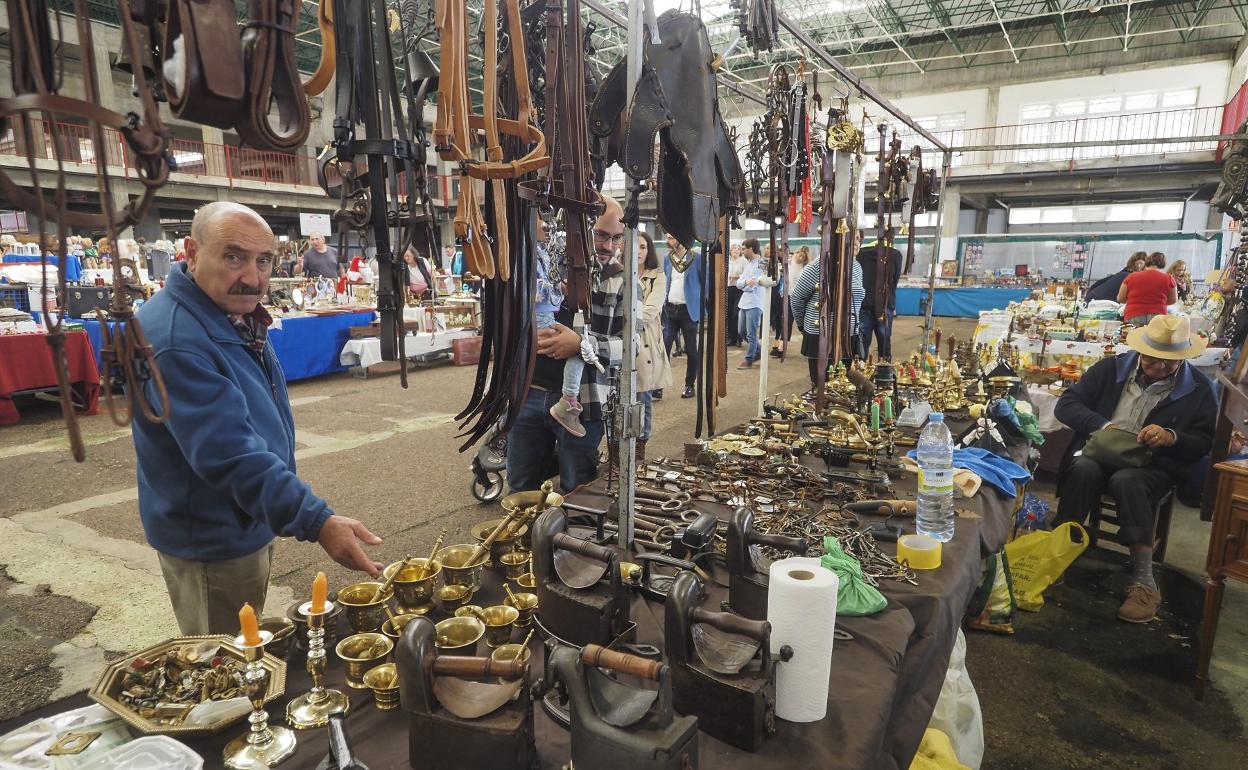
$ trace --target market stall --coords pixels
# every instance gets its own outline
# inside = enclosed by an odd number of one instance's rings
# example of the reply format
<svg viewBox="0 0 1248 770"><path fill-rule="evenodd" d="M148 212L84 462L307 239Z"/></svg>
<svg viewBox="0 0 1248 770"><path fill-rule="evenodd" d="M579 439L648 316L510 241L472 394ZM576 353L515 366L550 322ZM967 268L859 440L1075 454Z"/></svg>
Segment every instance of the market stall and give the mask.
<svg viewBox="0 0 1248 770"><path fill-rule="evenodd" d="M1033 292L1030 288L984 287L937 287L932 290L933 300L933 316L976 318L983 311L1006 306L1010 303L1026 299ZM897 290L897 313L901 315L925 315L928 287L899 286Z"/></svg>
<svg viewBox="0 0 1248 770"><path fill-rule="evenodd" d="M962 501L954 539L944 546L940 568L915 572L914 581L882 580L880 589L888 601L884 611L861 617L838 616L836 629L848 635L837 639L832 653L827 712L822 720L805 723L778 721L776 735L751 754L704 735L698 737L702 767L906 768L932 713L964 608L980 575L981 556L1002 546L1012 520L1013 499L985 490ZM374 694L345 685L342 661L331 651L326 685L348 694L352 706L346 721L359 760L376 769L409 767L408 715L399 710L383 712L373 705ZM534 703L536 744L541 768L562 768L569 757L569 734ZM664 646L664 605L633 591L628 612L637 626L633 644ZM280 724L288 702L312 687L302 656L295 653L286 668L284 693L268 705L271 723ZM296 753L282 767L314 769L327 752L324 730L298 731ZM185 739L185 744L204 758L206 768L221 768L223 746L247 727L244 721L212 737ZM484 607L502 604L507 598L502 571L485 569L472 603ZM567 508L608 509L613 500L603 479L569 496ZM710 568L712 577L703 606L716 608L727 596L728 575L721 563ZM81 694L22 717L22 723L89 703ZM733 508L718 502L698 501L695 508L726 520ZM913 476L897 477L889 494L897 498L913 496ZM544 646L534 639L530 677L541 677ZM349 634L345 615L336 618L338 641ZM880 542L883 551L891 555L896 545ZM513 643L525 636L522 628L511 634ZM15 728L17 723L0 726L0 734ZM434 621L447 615L435 609ZM476 654L489 654L483 643ZM660 470L681 466L677 463L662 466ZM627 561L635 552L622 552ZM522 589L513 579L513 592Z"/></svg>
<svg viewBox="0 0 1248 770"><path fill-rule="evenodd" d="M45 335L32 333L0 336L0 425L14 424L20 421L20 415L13 401L14 394L57 389L57 378ZM69 376L75 405L81 414L95 414L100 388L100 377L92 346L86 334L70 331L65 334L65 348Z"/></svg>

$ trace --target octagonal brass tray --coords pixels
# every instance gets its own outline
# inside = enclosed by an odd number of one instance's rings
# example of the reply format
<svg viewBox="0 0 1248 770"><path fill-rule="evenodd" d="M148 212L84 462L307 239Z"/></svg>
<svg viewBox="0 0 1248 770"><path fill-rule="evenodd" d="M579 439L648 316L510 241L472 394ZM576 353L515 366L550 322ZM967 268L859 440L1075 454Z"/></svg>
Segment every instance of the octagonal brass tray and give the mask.
<svg viewBox="0 0 1248 770"><path fill-rule="evenodd" d="M244 662L243 653L234 645L233 638L223 635L176 637L123 658L107 666L88 694L91 699L113 712L142 734L190 737L213 735L232 724L243 721L251 711L203 725L186 726L163 724L141 716L119 699L126 670L136 658L152 659L184 645L210 641L220 644L220 653ZM260 663L270 673L264 701L268 703L282 695L285 688L286 662L266 653Z"/></svg>

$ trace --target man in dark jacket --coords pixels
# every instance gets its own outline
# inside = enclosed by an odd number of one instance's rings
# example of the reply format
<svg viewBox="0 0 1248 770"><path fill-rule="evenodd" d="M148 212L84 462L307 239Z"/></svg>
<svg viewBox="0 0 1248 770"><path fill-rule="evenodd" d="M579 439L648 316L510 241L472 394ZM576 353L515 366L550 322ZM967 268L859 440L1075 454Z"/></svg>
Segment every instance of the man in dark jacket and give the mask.
<svg viewBox="0 0 1248 770"><path fill-rule="evenodd" d="M1154 541L1153 505L1170 489L1183 481L1190 468L1211 450L1217 409L1211 381L1186 361L1204 351L1208 341L1191 334L1186 316L1156 316L1147 326L1133 330L1127 337L1133 351L1098 362L1057 401L1056 417L1076 432L1059 477L1059 505L1056 523L1083 522L1107 490L1117 504L1120 521L1119 539L1131 552L1132 582L1117 617L1127 622L1150 622L1162 601L1151 570ZM1152 461L1143 467L1114 469L1081 454L1089 436L1106 429L1127 431L1152 450Z"/></svg>
<svg viewBox="0 0 1248 770"><path fill-rule="evenodd" d="M175 264L164 288L142 307L139 317L154 349L170 401L163 423L150 422L137 412L132 431L137 457L139 510L147 540L156 549L181 632L188 635L238 633L238 611L245 601L260 610L266 597L275 535L317 542L338 564L376 576L382 566L369 558L360 545L382 542L358 521L334 513L295 472L295 428L284 378L267 334L271 320L259 301L266 292L277 245L269 226L251 209L234 203L216 202L201 207L194 219L185 262ZM151 380L143 386L150 404L161 404Z"/></svg>
<svg viewBox="0 0 1248 770"><path fill-rule="evenodd" d="M881 360L891 360L891 326L896 313L896 292L902 269L902 254L889 244L882 250L885 263L884 274L888 283L886 287L877 288L877 274L880 252L877 240L862 245L858 251L856 258L862 269L865 297L861 308L858 327L863 343L864 354L869 353L873 336L878 341L878 355ZM863 236L859 230L860 243Z"/></svg>
<svg viewBox="0 0 1248 770"><path fill-rule="evenodd" d="M1085 300L1089 301L1096 300L1116 300L1120 289L1126 277L1130 274L1144 269L1147 254L1141 251L1133 253L1122 270L1111 274L1093 283L1085 294Z"/></svg>

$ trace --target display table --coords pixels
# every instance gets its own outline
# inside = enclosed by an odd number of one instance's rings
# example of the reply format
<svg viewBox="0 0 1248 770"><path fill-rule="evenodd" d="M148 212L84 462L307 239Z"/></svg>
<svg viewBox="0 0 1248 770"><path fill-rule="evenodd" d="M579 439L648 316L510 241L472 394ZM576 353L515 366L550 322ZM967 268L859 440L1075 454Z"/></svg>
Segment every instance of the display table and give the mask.
<svg viewBox="0 0 1248 770"><path fill-rule="evenodd" d="M348 339L350 327L370 324L375 316L373 311L328 315L313 315L276 318L269 332L269 337L286 380L291 381L345 371L348 366L339 362L341 352ZM97 365L102 366L98 359L102 344L101 324L97 319L83 317L80 321L96 353Z"/></svg>
<svg viewBox="0 0 1248 770"><path fill-rule="evenodd" d="M1010 302L1021 301L1031 296L1031 288L983 287L953 287L947 288L935 287L933 316L977 318L981 311L1007 307ZM897 313L903 315L924 315L927 292L927 287L902 287L897 288Z"/></svg>
<svg viewBox="0 0 1248 770"><path fill-rule="evenodd" d="M14 424L20 421L20 416L13 402L13 394L57 388L57 378L45 334L0 335L0 425ZM75 405L80 405L79 414L94 414L97 408L100 386L99 371L88 336L80 331L66 331L65 348Z"/></svg>
<svg viewBox="0 0 1248 770"><path fill-rule="evenodd" d="M986 485L978 496L956 500L959 516L953 541L944 545L941 569L917 573L917 586L885 579L880 588L889 601L886 610L869 617L839 617L836 626L854 636L852 640L838 640L833 651L827 716L820 722L801 724L778 721L778 733L755 754L744 753L705 735L700 735L700 767L720 769L839 768L861 770L905 770L910 764L938 698L962 615L981 574L981 556L1002 547L1012 522L1013 499L1000 497ZM345 688L342 663L330 652L328 684L346 692L353 703L347 725L359 759L374 770L400 770L409 767L408 716L401 711L380 712L373 706L371 693ZM569 734L549 719L539 705L535 705L536 742L543 768L559 768L569 760ZM634 594L631 607L638 643L662 646L663 606ZM298 732L298 752L280 767L290 770L313 770L328 751L325 730ZM301 657L294 657L287 671L285 694L268 706L274 722L280 722L287 702L308 689L310 682ZM204 757L206 768L222 768L222 746L247 728L244 720L215 737L186 742ZM504 598L500 573L486 570L475 603L486 607ZM78 695L0 726L0 734L42 715L63 711L87 703L86 695ZM605 508L609 502L600 480L570 495L571 500L589 507ZM895 497L914 497L914 476L902 475L894 479ZM711 583L705 606L717 607L727 590ZM729 506L698 501L697 508L727 518ZM535 645L531 677L541 677L542 667L540 645ZM417 763L437 767L436 757L425 757ZM716 567L716 579L726 581L726 575ZM893 544L880 544L886 552L893 552Z"/></svg>
<svg viewBox="0 0 1248 770"><path fill-rule="evenodd" d="M452 340L477 336L478 332L473 329L455 329L431 333L407 333L404 343L404 351L408 359L450 351ZM382 362L380 338L349 339L341 350L339 361L342 366L368 368Z"/></svg>

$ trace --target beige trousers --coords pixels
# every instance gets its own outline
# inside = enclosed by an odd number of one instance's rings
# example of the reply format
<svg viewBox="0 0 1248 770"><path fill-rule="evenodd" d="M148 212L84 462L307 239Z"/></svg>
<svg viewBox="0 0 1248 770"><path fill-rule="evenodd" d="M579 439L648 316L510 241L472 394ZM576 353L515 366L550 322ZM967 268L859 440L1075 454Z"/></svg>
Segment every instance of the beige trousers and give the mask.
<svg viewBox="0 0 1248 770"><path fill-rule="evenodd" d="M238 613L244 603L250 603L259 617L263 611L272 565L273 547L271 543L253 554L233 559L212 562L192 561L162 553L158 555L176 619L183 635L238 634L240 630Z"/></svg>

